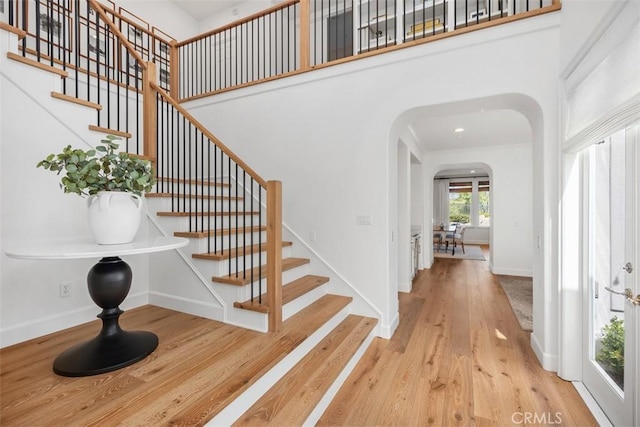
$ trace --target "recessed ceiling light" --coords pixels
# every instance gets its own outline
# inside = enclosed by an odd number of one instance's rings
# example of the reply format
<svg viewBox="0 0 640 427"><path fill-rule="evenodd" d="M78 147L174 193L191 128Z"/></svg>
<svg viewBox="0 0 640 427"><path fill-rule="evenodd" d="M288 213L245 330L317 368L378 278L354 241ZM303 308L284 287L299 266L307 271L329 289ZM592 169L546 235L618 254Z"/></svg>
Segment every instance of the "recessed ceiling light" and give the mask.
<svg viewBox="0 0 640 427"><path fill-rule="evenodd" d="M454 129L455 134L456 133L459 133L464 132L464 128L458 128Z"/></svg>
<svg viewBox="0 0 640 427"><path fill-rule="evenodd" d="M474 173L477 171L475 170L470 170L470 173Z"/></svg>

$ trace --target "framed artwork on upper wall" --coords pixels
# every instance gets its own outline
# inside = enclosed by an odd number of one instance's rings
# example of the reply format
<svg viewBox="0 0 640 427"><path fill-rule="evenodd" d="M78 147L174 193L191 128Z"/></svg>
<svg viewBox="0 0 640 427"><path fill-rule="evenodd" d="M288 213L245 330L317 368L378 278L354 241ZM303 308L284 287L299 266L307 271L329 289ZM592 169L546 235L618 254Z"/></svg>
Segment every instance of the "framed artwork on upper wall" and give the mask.
<svg viewBox="0 0 640 427"><path fill-rule="evenodd" d="M71 2L63 1L55 2L49 2L45 0L26 4L25 12L27 15L27 33L36 39L33 44L29 43L29 47L37 49L44 53L53 53L56 57L60 56L62 51L68 52L72 51L73 41L73 27L71 15L71 10L65 6L70 6ZM56 52L61 52L57 56Z"/></svg>
<svg viewBox="0 0 640 427"><path fill-rule="evenodd" d="M80 0L76 2L72 2L78 5L78 15L80 18L94 22L96 18L96 11L91 8L87 0ZM116 4L109 0L100 0L98 3L106 10L116 10Z"/></svg>

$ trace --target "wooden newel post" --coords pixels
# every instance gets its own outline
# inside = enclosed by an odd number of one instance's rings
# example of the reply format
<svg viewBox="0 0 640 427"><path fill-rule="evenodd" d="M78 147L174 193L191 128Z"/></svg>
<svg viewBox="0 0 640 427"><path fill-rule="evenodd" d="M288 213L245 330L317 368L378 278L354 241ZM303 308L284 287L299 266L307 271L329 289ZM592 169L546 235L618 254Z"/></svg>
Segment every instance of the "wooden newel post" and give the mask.
<svg viewBox="0 0 640 427"><path fill-rule="evenodd" d="M150 83L156 83L156 64L152 62L147 62L146 67L143 71L143 154L152 158L152 162L155 168L157 153L157 116L156 93Z"/></svg>
<svg viewBox="0 0 640 427"><path fill-rule="evenodd" d="M282 320L282 183L279 181L268 181L266 186L267 198L267 297L269 308L269 330L273 332L277 332L281 326Z"/></svg>
<svg viewBox="0 0 640 427"><path fill-rule="evenodd" d="M176 41L172 40L170 43L170 52L169 89L169 93L172 98L176 100L180 100L179 85L179 69L180 65L179 60L179 48Z"/></svg>
<svg viewBox="0 0 640 427"><path fill-rule="evenodd" d="M302 70L310 68L310 0L300 0L300 66Z"/></svg>

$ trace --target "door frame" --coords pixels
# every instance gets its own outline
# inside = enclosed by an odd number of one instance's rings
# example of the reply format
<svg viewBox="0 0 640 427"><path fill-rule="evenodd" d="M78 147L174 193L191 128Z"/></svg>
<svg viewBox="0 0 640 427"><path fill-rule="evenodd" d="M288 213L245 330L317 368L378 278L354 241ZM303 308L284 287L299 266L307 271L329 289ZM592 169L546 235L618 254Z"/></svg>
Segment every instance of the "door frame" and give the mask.
<svg viewBox="0 0 640 427"><path fill-rule="evenodd" d="M625 387L621 396L612 378L608 377L596 363L591 360L591 351L593 328L593 319L590 308L595 302L592 294L593 252L593 242L591 238L593 232L591 216L595 214L594 205L590 198L594 195L595 176L590 172L598 158L590 147L583 150L583 192L582 233L583 239L581 257L583 264L581 281L582 289L583 319L581 368L584 387L600 407L608 413L608 417L618 415L621 425L631 425L638 419L637 404L637 396L636 367L640 353L638 353L637 322L639 315L636 308L624 300L625 322L625 361L632 360L631 364L625 362ZM640 121L630 127L618 131L611 134L623 133L623 148L625 152L625 236L633 236L625 239L624 261L632 261L634 266L640 265L637 249L639 237L636 223L637 219L638 196L636 192L637 166L640 165L637 160L637 131L640 127ZM637 269L625 284L634 291L634 295L638 294ZM599 288L600 295L606 293L605 286L611 286L607 283L600 283ZM631 344L628 338L635 338Z"/></svg>

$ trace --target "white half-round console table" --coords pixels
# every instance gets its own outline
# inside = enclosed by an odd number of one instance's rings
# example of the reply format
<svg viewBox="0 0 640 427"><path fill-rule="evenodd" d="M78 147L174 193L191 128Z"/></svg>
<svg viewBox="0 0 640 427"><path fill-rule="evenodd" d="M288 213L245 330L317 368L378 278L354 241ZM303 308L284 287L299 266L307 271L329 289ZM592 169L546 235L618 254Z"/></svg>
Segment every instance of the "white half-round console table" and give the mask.
<svg viewBox="0 0 640 427"><path fill-rule="evenodd" d="M95 338L72 347L62 353L54 360L53 369L56 374L73 377L88 376L117 370L143 359L154 351L158 345L158 338L155 334L145 331L123 331L119 324L119 317L124 312L119 307L126 297L130 289L132 277L132 271L129 265L122 260L120 256L150 253L175 249L188 245L188 239L173 237L157 237L138 240L128 244L116 245L99 245L88 239L34 242L28 242L12 245L4 251L9 257L36 260L57 260L101 257L100 261L90 269L87 279L89 293L92 299L103 310L98 316L103 322L101 331Z"/></svg>

